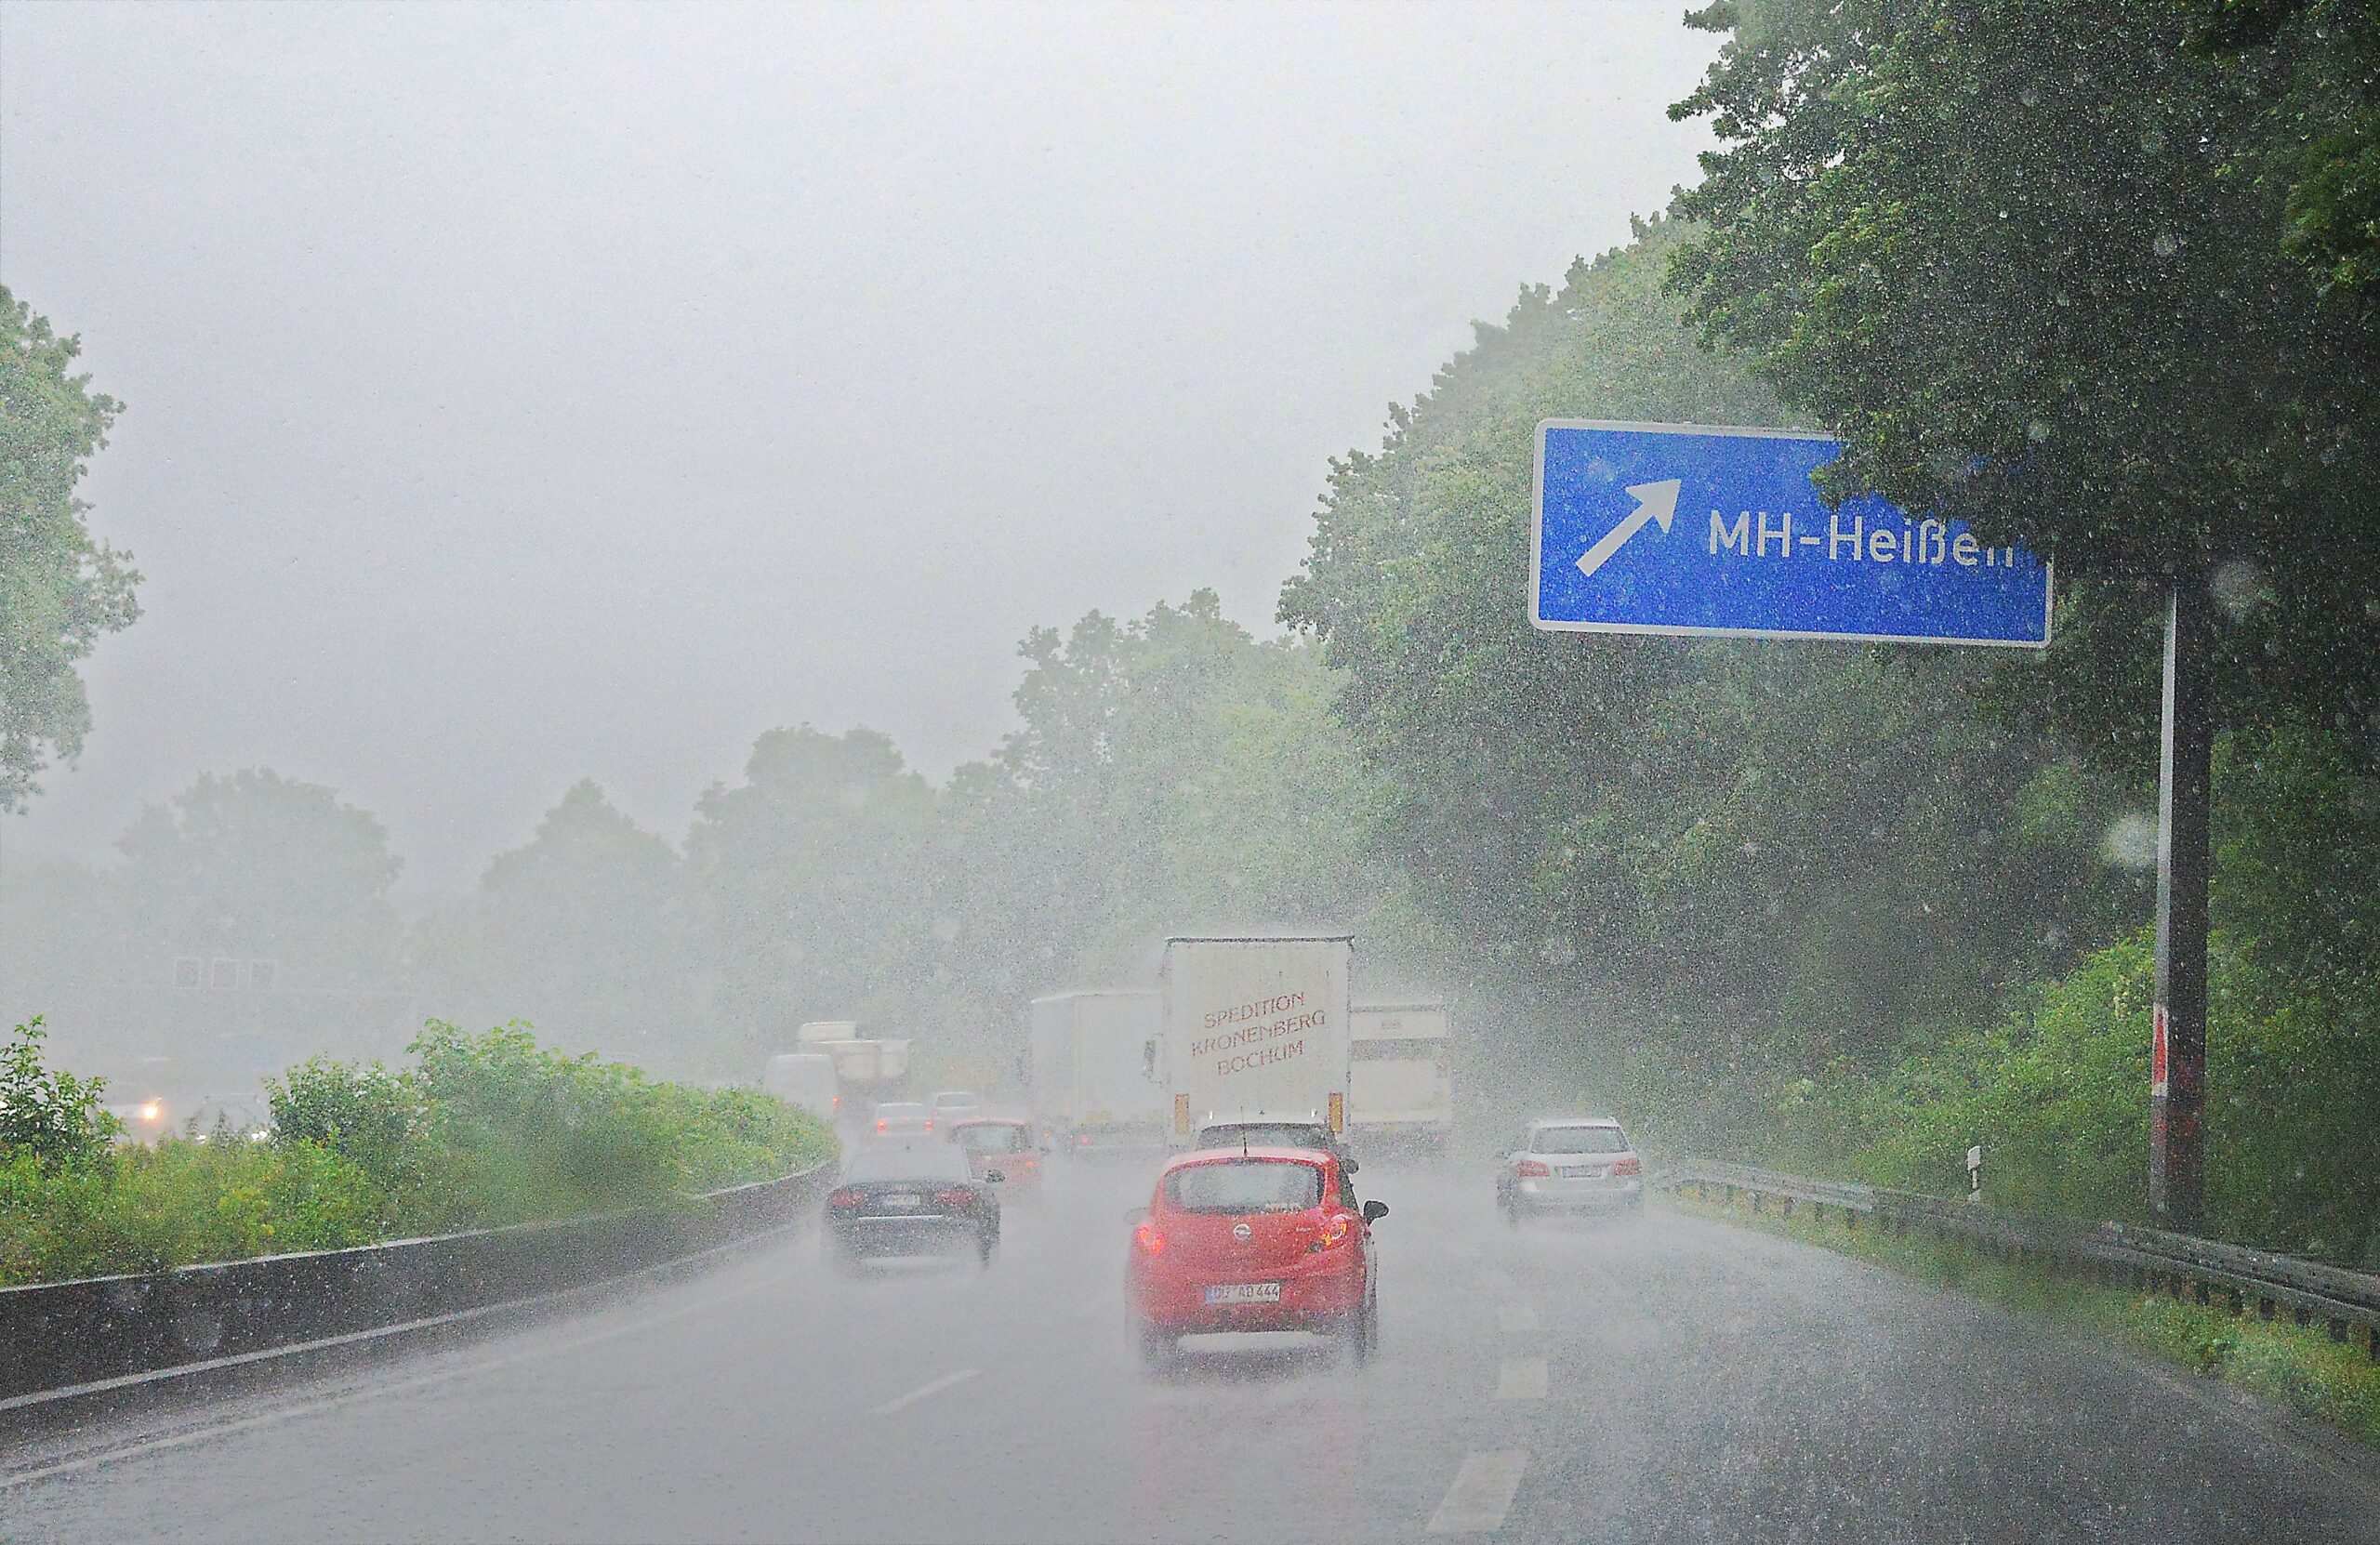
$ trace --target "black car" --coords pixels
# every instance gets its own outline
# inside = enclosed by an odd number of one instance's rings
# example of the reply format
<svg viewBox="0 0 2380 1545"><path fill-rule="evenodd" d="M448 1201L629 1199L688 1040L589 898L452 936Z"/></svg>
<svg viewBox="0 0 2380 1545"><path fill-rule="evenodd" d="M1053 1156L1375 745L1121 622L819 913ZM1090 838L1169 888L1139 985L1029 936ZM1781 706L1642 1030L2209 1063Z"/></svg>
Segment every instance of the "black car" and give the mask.
<svg viewBox="0 0 2380 1545"><path fill-rule="evenodd" d="M1002 1177L995 1170L979 1182L972 1175L967 1154L953 1144L932 1140L919 1143L871 1147L853 1154L837 1188L828 1195L826 1215L828 1250L846 1261L862 1257L973 1252L988 1267L999 1237L1000 1209L995 1186Z"/></svg>

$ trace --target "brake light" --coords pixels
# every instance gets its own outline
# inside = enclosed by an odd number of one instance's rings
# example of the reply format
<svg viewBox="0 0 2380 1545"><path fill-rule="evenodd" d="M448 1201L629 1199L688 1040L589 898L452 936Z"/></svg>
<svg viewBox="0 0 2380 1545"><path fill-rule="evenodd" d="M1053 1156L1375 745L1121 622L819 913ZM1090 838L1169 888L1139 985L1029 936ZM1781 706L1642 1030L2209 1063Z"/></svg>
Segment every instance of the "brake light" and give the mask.
<svg viewBox="0 0 2380 1545"><path fill-rule="evenodd" d="M1352 1216L1342 1213L1327 1214L1322 1223L1318 1241L1314 1248L1317 1250L1342 1244L1352 1236Z"/></svg>
<svg viewBox="0 0 2380 1545"><path fill-rule="evenodd" d="M941 1205L958 1207L971 1207L974 1201L974 1195L970 1189L959 1187L946 1187L934 1192L934 1200Z"/></svg>
<svg viewBox="0 0 2380 1545"><path fill-rule="evenodd" d="M840 1094L830 1096L830 1111L840 1112Z"/></svg>
<svg viewBox="0 0 2380 1545"><path fill-rule="evenodd" d="M858 1206L863 1199L863 1193L855 1188L845 1187L838 1189L830 1194L828 1200L830 1207L842 1208Z"/></svg>
<svg viewBox="0 0 2380 1545"><path fill-rule="evenodd" d="M1550 1178L1552 1171L1549 1166L1540 1161L1530 1159L1524 1159L1517 1165L1516 1173L1520 1178Z"/></svg>
<svg viewBox="0 0 2380 1545"><path fill-rule="evenodd" d="M1161 1253L1166 1244L1164 1236L1152 1224L1143 1223L1136 1230L1134 1242L1138 1248L1150 1255Z"/></svg>
<svg viewBox="0 0 2380 1545"><path fill-rule="evenodd" d="M880 1134L889 1130L889 1123L887 1119L879 1118L875 1125L877 1129Z"/></svg>
<svg viewBox="0 0 2380 1545"><path fill-rule="evenodd" d="M1612 1168L1612 1173L1617 1176L1636 1176L1641 1174L1640 1159L1632 1156L1619 1160Z"/></svg>
<svg viewBox="0 0 2380 1545"><path fill-rule="evenodd" d="M931 1131L933 1128L933 1120L929 1116L924 1122L924 1130Z"/></svg>

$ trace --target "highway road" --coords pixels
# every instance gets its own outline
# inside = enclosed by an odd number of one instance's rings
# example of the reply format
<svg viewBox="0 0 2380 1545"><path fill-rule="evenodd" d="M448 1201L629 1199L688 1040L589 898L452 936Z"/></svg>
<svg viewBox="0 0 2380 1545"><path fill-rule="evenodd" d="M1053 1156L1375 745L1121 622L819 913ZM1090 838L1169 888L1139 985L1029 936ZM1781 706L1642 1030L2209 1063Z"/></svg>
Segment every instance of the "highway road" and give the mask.
<svg viewBox="0 0 2380 1545"><path fill-rule="evenodd" d="M1000 1262L837 1274L805 1229L694 1274L506 1332L21 1444L0 1465L0 1537L11 1541L263 1540L1366 1540L1441 1538L1616 1541L2380 1540L2380 1485L2370 1463L2268 1422L2230 1398L2101 1347L1798 1244L1678 1215L1510 1229L1491 1211L1487 1178L1372 1169L1364 1192L1385 1200L1382 1358L1359 1373L1324 1354L1225 1344L1157 1381L1136 1371L1118 1295L1127 1208L1145 1197L1136 1172L1067 1169L1043 1203L1012 1205Z"/></svg>

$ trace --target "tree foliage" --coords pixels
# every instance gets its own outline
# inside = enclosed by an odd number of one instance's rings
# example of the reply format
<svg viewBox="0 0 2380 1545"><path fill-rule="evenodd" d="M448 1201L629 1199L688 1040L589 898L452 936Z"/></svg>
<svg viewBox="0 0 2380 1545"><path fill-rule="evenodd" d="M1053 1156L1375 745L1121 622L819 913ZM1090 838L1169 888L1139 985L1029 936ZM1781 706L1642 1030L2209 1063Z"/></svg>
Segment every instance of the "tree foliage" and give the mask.
<svg viewBox="0 0 2380 1545"><path fill-rule="evenodd" d="M1548 1054L1611 1061L1622 1043L1654 1044L1666 1069L1699 1071L1707 1086L1760 1072L1887 1059L1918 1026L1986 1013L1998 989L2029 971L2065 961L2127 887L2100 863L2098 812L2112 794L2037 738L1984 721L1966 708L1975 661L1830 645L1705 644L1532 630L1515 584L1528 540L1533 433L1541 417L1778 424L1788 416L1737 362L1704 351L1660 287L1664 266L1685 233L1666 220L1643 227L1632 246L1573 268L1559 292L1533 288L1409 409L1395 409L1382 451L1336 462L1305 570L1284 589L1282 617L1320 635L1348 680L1339 705L1386 793L1378 840L1402 858L1439 918L1471 947L1470 962L1569 1023Z"/></svg>
<svg viewBox="0 0 2380 1545"><path fill-rule="evenodd" d="M2057 561L2068 619L2090 647L2054 653L2048 704L2071 739L2096 739L2136 767L2155 703L2138 691L2164 584L2213 585L2224 604L2218 683L2229 723L2273 723L2296 715L2367 736L2380 727L2380 679L2369 643L2380 538L2365 493L2380 471L2379 312L2319 280L2283 249L2291 184L2280 170L2301 147L2303 124L2275 108L2294 88L2290 61L2269 47L2215 59L2191 48L2188 7L2141 0L1765 0L1699 11L1692 24L1734 34L1700 87L1673 112L1709 115L1725 149L1704 155L1707 178L1676 204L1702 231L1677 257L1673 278L1708 337L1747 354L1756 374L1846 443L1830 489L1872 492L2043 551Z"/></svg>
<svg viewBox="0 0 2380 1545"><path fill-rule="evenodd" d="M90 723L87 701L75 667L103 634L128 627L139 615L130 556L92 538L75 489L122 405L89 388L88 376L73 372L80 340L55 335L49 323L0 284L0 813L20 808L51 757L76 757Z"/></svg>

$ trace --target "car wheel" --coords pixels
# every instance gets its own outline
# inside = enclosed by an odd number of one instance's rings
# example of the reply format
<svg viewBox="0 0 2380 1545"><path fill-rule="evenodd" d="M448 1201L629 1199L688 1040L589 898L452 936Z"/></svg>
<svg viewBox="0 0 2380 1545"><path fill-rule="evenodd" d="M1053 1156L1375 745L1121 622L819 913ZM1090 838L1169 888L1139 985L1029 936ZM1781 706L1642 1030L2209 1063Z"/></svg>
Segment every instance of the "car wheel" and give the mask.
<svg viewBox="0 0 2380 1545"><path fill-rule="evenodd" d="M1518 1203L1508 1198L1503 1205L1503 1209L1508 1224L1516 1228L1521 1221L1521 1212Z"/></svg>
<svg viewBox="0 0 2380 1545"><path fill-rule="evenodd" d="M996 1249L996 1237L988 1235L979 1237L977 1252L980 1266L988 1269L992 1264Z"/></svg>
<svg viewBox="0 0 2380 1545"><path fill-rule="evenodd" d="M1171 1370L1178 1350L1177 1338L1154 1326L1143 1326L1137 1332L1138 1355L1143 1371L1152 1376L1162 1375Z"/></svg>

